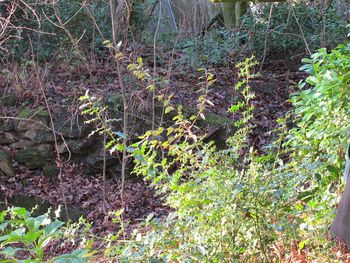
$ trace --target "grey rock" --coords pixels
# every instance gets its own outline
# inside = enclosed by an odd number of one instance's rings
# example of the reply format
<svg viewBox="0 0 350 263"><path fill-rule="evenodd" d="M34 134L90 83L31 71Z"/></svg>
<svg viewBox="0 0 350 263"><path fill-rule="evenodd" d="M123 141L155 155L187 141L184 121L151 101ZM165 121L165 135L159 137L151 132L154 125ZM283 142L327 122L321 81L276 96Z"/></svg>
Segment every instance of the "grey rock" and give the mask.
<svg viewBox="0 0 350 263"><path fill-rule="evenodd" d="M54 146L51 144L39 144L41 145L36 145L35 148L40 151L41 155L46 156L51 154L51 156L54 150Z"/></svg>
<svg viewBox="0 0 350 263"><path fill-rule="evenodd" d="M16 149L25 149L32 148L34 146L34 142L33 142L30 140L24 139L22 139L9 145L9 147Z"/></svg>
<svg viewBox="0 0 350 263"><path fill-rule="evenodd" d="M97 142L96 141L95 138L91 137L86 137L86 138L75 140L70 140L68 143L70 150L74 153L83 153L88 154L89 151L86 150Z"/></svg>
<svg viewBox="0 0 350 263"><path fill-rule="evenodd" d="M44 153L39 150L40 149L32 148L28 148L26 149L21 149L17 152L16 156L16 160L20 163L24 163L29 169L41 169L46 165L47 161L54 158L54 153Z"/></svg>
<svg viewBox="0 0 350 263"><path fill-rule="evenodd" d="M40 110L32 113L25 114L19 122L18 126L16 127L19 131L36 130L46 130L45 126L48 126L49 120L49 114L44 110ZM25 116L28 115L28 117Z"/></svg>
<svg viewBox="0 0 350 263"><path fill-rule="evenodd" d="M12 161L9 154L5 151L1 149L0 150L0 171L4 173L5 175L9 176L13 176L15 175L15 171L12 165Z"/></svg>
<svg viewBox="0 0 350 263"><path fill-rule="evenodd" d="M12 119L5 120L1 119L0 122L0 131L5 132L14 131L16 127L16 121Z"/></svg>
<svg viewBox="0 0 350 263"><path fill-rule="evenodd" d="M6 132L0 132L0 145L7 145L12 143L15 142L16 138L15 137L12 133Z"/></svg>
<svg viewBox="0 0 350 263"><path fill-rule="evenodd" d="M18 125L17 128L19 131L24 131L32 129L33 130L42 130L46 128L42 125L43 123L38 121L32 120L21 120Z"/></svg>
<svg viewBox="0 0 350 263"><path fill-rule="evenodd" d="M34 142L37 143L53 142L54 141L54 137L53 133L48 130L41 130L32 129L25 131L24 136L24 137L29 139Z"/></svg>
<svg viewBox="0 0 350 263"><path fill-rule="evenodd" d="M59 153L64 153L68 152L68 148L71 153L86 155L88 155L96 151L96 150L100 145L97 141L95 137L85 137L87 138L77 139L69 139L64 142L59 142L58 147Z"/></svg>
<svg viewBox="0 0 350 263"><path fill-rule="evenodd" d="M92 126L90 125L85 124L83 118L80 116L76 116L72 118L71 113L65 112L67 111L62 111L55 116L54 121L55 129L59 132L66 138L79 138L86 137L92 130Z"/></svg>
<svg viewBox="0 0 350 263"><path fill-rule="evenodd" d="M68 152L67 146L69 147L68 143L66 142L67 143L61 142L63 143L58 143L58 152L61 154Z"/></svg>

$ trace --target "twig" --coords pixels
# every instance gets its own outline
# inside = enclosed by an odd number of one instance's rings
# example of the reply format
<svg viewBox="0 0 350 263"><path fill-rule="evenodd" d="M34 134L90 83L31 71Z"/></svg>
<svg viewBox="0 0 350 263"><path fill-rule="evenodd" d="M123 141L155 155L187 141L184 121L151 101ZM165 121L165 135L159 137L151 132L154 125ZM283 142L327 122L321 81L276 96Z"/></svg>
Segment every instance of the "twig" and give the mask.
<svg viewBox="0 0 350 263"><path fill-rule="evenodd" d="M300 24L298 18L297 18L292 4L290 4L293 15L294 18L299 28L302 35L303 40L305 44L306 49L309 55L311 55L312 54L308 44L305 36L304 33L303 29Z"/></svg>
<svg viewBox="0 0 350 263"><path fill-rule="evenodd" d="M161 18L162 12L162 1L160 0L159 3L159 13L157 25L155 33L153 39L153 79L153 83L152 98L152 130L154 130L155 126L155 98L156 80L155 82L156 74L156 69L157 71L156 62L156 46L157 36L159 31Z"/></svg>
<svg viewBox="0 0 350 263"><path fill-rule="evenodd" d="M119 60L117 59L116 58L116 63L118 79L119 85L122 91L123 107L123 134L124 132L123 140L123 144L124 148L122 152L122 160L121 181L121 189L120 191L122 206L124 206L124 194L126 169L127 155L126 148L127 144L128 124L128 106L126 92L126 88L123 81ZM115 26L116 26L113 16L115 15L115 10L112 9L113 4L115 0L110 0L111 11L112 23L112 32L115 32L112 34L113 40L113 44L116 49L117 47L117 41L116 30Z"/></svg>
<svg viewBox="0 0 350 263"><path fill-rule="evenodd" d="M274 5L272 2L270 9L269 16L268 20L267 27L265 34L264 45L264 50L261 64L260 65L260 70L258 71L262 72L263 65L265 61L266 58L267 48L268 37L269 29L271 21L272 14Z"/></svg>
<svg viewBox="0 0 350 263"><path fill-rule="evenodd" d="M63 185L62 171L64 164L61 159L56 132L53 132L54 139L54 143L56 154L56 164L59 169L58 179L59 178L61 192L65 209L66 216L69 221L69 219L68 208L66 199L65 190L64 183ZM38 84L44 98L44 100L49 116L52 129L55 130L55 125L53 119L53 118L50 107L48 103L47 97L44 89L42 84L42 80L43 79L39 78L39 73L37 67L35 67L35 71ZM43 78L44 78L47 72L45 68L45 73L43 74Z"/></svg>
<svg viewBox="0 0 350 263"><path fill-rule="evenodd" d="M105 132L103 134L103 169L102 173L103 179L103 184L102 191L103 193L104 209L108 208L110 206L109 204L108 197L106 189L106 168L107 170L106 163L106 159L107 155L106 150L106 144L107 136Z"/></svg>

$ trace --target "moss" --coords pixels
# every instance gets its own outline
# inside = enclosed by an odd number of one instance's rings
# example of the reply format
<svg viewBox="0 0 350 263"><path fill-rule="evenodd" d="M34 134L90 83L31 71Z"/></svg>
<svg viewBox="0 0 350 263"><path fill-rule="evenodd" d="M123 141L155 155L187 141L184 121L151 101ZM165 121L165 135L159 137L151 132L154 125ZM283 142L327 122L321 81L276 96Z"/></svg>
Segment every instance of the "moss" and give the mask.
<svg viewBox="0 0 350 263"><path fill-rule="evenodd" d="M24 108L19 112L18 117L21 118L27 118L29 117L31 112L29 108L27 107Z"/></svg>
<svg viewBox="0 0 350 263"><path fill-rule="evenodd" d="M30 169L40 169L44 167L46 163L46 161L49 156L44 156L44 154L37 149L32 148L28 149L20 149L17 153L16 158L18 162L23 163Z"/></svg>
<svg viewBox="0 0 350 263"><path fill-rule="evenodd" d="M211 127L219 127L221 128L226 127L230 127L234 125L234 124L233 120L229 119L230 118L225 117L212 113L206 113L205 116L205 120L202 121L207 125Z"/></svg>
<svg viewBox="0 0 350 263"><path fill-rule="evenodd" d="M52 178L58 176L59 172L59 170L56 165L52 164L48 164L43 167L43 175L47 177Z"/></svg>
<svg viewBox="0 0 350 263"><path fill-rule="evenodd" d="M6 106L8 107L12 107L16 106L18 99L16 95L10 94L12 95L5 95L2 97L0 97L0 105Z"/></svg>
<svg viewBox="0 0 350 263"><path fill-rule="evenodd" d="M47 108L41 107L37 110L36 115L39 119L41 119L45 120L49 118L49 114L47 110L45 109Z"/></svg>
<svg viewBox="0 0 350 263"><path fill-rule="evenodd" d="M8 159L8 155L4 150L0 149L0 161L3 160L4 160Z"/></svg>
<svg viewBox="0 0 350 263"><path fill-rule="evenodd" d="M26 106L19 112L18 117L21 118L31 118L33 117L34 119L39 121L43 121L43 123L46 123L49 117L49 114L47 110L43 107L38 108L33 110L30 109Z"/></svg>
<svg viewBox="0 0 350 263"><path fill-rule="evenodd" d="M214 128L227 128L232 129L234 126L234 122L232 119L213 113L208 112L204 114L205 116L205 120L204 120L200 118L197 120L197 125L204 127L207 126ZM198 109L188 108L183 110L185 114L188 119L191 115L195 115L198 113Z"/></svg>
<svg viewBox="0 0 350 263"><path fill-rule="evenodd" d="M123 99L122 94L113 94L115 95L110 95L106 100L107 104L111 110L115 112L122 111L123 107Z"/></svg>

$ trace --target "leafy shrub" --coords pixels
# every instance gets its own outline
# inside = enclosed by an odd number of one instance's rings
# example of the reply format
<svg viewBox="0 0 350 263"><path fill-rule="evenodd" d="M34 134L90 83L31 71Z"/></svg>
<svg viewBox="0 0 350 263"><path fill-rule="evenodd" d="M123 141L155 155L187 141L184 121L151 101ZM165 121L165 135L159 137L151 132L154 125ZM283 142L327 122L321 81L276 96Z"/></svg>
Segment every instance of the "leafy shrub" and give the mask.
<svg viewBox="0 0 350 263"><path fill-rule="evenodd" d="M312 243L316 240L324 239L327 230L331 223L339 196L337 194L344 183L341 179L346 148L349 142L350 128L348 117L350 113L349 68L350 44L342 44L330 52L322 48L308 59L303 59L306 64L301 68L311 74L304 82L300 83L300 90L291 99L295 107L296 127L291 130L286 146L295 149L292 157L295 165L300 169L298 173L308 181L308 188L303 197L307 204L307 212L309 216L305 217L304 232L305 239Z"/></svg>
<svg viewBox="0 0 350 263"><path fill-rule="evenodd" d="M175 210L165 220L153 219L151 214L145 228L149 230L145 234L135 231L134 241L122 242L114 251L122 262L231 262L235 260L271 260L270 249L277 240L284 236L288 242L297 221L291 211L296 203L298 187L304 183L292 173L286 171L278 151L272 151L270 155L258 156L253 149L248 149L246 138L250 130L247 124L252 115L253 108L248 102L254 97L249 88L250 69L256 64L249 59L240 65L240 76L244 79L235 86L242 91L245 101L231 107L231 111L241 110L242 118L237 124L240 128L228 141L228 149L218 150L212 144L206 145L199 141L193 140L194 136L187 128L181 128L181 124L190 125L180 115L174 118L179 125L166 129L169 138L162 142L147 139L163 133L163 129L149 134L133 152L137 157L137 171L153 183L160 193L165 195L166 203ZM192 138L188 142L185 138Z"/></svg>
<svg viewBox="0 0 350 263"><path fill-rule="evenodd" d="M203 108L208 102L204 94L199 100L199 114L187 120L183 117L181 105L177 109L173 126L147 132L139 143L127 147L137 162L136 171L152 182L167 203L173 210L167 218L159 219L150 215L146 221L145 227L134 233L133 239L116 241L117 235L111 241L119 243L107 249L109 256L117 257L122 262L206 262L259 261L286 260L291 250L298 251L307 250L307 259L316 259L323 262L333 262L335 257L328 250L333 244L327 240L326 232L333 218L338 195L337 187L342 186L340 178L346 141L349 136L349 125L347 121L349 113L349 73L350 44L339 46L329 53L324 48L312 55L310 59L305 59L303 69L310 73L305 83L300 83L300 91L293 95L291 100L295 106L294 114L296 127L287 132L282 120L279 139L270 148L270 153L258 156L253 149L249 149L246 139L251 128L248 124L254 111L249 101L255 96L250 92L249 83L252 68L257 64L250 59L238 64L241 81L235 86L242 91L244 101L230 107L231 112L239 111L241 118L237 123L238 130L227 142L227 148L222 150L215 149L214 144L203 144L200 136L193 132L196 120L203 115ZM205 84L204 93L215 80L213 75L204 70L206 76L202 79ZM138 64L132 64L128 67L133 73L142 76L144 71L138 68L142 64L140 59ZM176 111L174 107L167 102L165 112ZM118 140L111 143L118 147ZM279 247L280 251L276 252L275 247Z"/></svg>
<svg viewBox="0 0 350 263"><path fill-rule="evenodd" d="M164 220L154 219L150 216L146 223L146 232L135 231L134 239L127 242L121 242L114 251L123 262L196 262L269 261L282 254L275 254L273 247L278 244L284 257L280 256L279 261L287 260L289 252L307 250L303 257L311 260L315 259L327 262L336 260L329 249L335 245L327 239L327 231L334 216L337 201L339 197L337 188L342 186L341 173L346 140L349 136L349 125L347 121L349 113L349 45L341 45L329 53L323 48L303 62L309 63L302 67L312 75L305 81L312 86L307 88L305 83L300 83L300 91L293 96L291 100L295 106L294 114L296 127L286 133L285 126L280 131L280 138L273 146L268 155L257 156L251 148L248 154L246 138L250 128L246 125L253 113L248 101L253 97L249 90L250 69L252 65L249 60L240 65L240 75L244 79L235 86L242 89L245 101L231 107L231 111L242 110L242 120L238 123L240 128L228 141L228 149L218 150L211 145L204 145L199 142L190 143L185 140L173 140L173 130L167 130L170 140L160 142L146 140L134 154L138 155L138 171L154 184L165 197L166 203L175 210Z"/></svg>
<svg viewBox="0 0 350 263"><path fill-rule="evenodd" d="M215 29L210 31L203 37L195 39L192 38L183 40L180 46L184 52L184 57L178 62L183 63L191 62L194 65L200 64L204 65L217 64L226 65L232 60L239 55L245 55L253 52L257 57L261 57L265 52L268 57L275 58L283 58L306 54L308 46L311 52L321 47L332 48L346 39L347 31L347 22L337 15L335 9L331 7L324 15L324 19L322 19L321 11L317 8L303 3L294 4L286 3L273 4L273 9L271 18L269 22L271 4L256 4L254 8L255 12L248 12L246 16L242 18L242 24L239 31L229 31L223 28Z"/></svg>
<svg viewBox="0 0 350 263"><path fill-rule="evenodd" d="M104 1L100 0L89 3L83 3L79 0L58 1L54 4L63 23L74 39L72 40L64 29L56 26L60 24L55 16L53 4L47 3L39 3L36 1L30 0L25 3L32 9L30 10L25 6L17 9L13 23L15 27L11 29L11 34L19 37L10 40L6 42L3 48L9 50L5 53L2 49L0 54L16 60L24 59L28 59L28 53L32 52L41 60L48 60L54 57L73 58L78 58L76 51L72 41L76 42L82 51L93 51L98 53L103 46L103 40L95 26L93 18L105 38L111 36L109 12L109 5ZM87 6L82 8L83 4Z"/></svg>
<svg viewBox="0 0 350 263"><path fill-rule="evenodd" d="M250 37L247 41L249 49L254 50L259 56L263 54L264 50L265 36L267 31L267 48L266 53L271 56L283 58L307 53L306 41L311 52L321 47L334 48L337 44L341 43L345 40L347 32L346 28L347 22L337 15L335 8L330 7L323 17L321 9L302 3L297 4L283 3L274 4L270 23L268 23L271 4L260 5L259 11L254 15L250 12L243 22L243 28L249 32Z"/></svg>
<svg viewBox="0 0 350 263"><path fill-rule="evenodd" d="M4 256L3 262L19 262L21 258L25 257L27 259L20 262L23 262L44 262L45 258L44 250L50 242L55 240L58 241L63 237L62 227L64 223L57 220L53 221L50 220L47 215L41 215L37 217L32 217L30 213L23 208L19 208L15 207L8 210L0 212L0 257ZM76 262L78 263L87 261L91 255L88 250L78 249L69 254L61 255L49 260L49 262Z"/></svg>
<svg viewBox="0 0 350 263"><path fill-rule="evenodd" d="M239 44L246 39L246 34L243 32L231 32L224 28L220 28L207 33L204 37L200 38L189 39L183 40L181 44L183 48L184 53L184 57L180 59L179 63L188 63L189 60L192 65L209 65L228 64L230 56L233 57L234 54L238 54L242 49Z"/></svg>

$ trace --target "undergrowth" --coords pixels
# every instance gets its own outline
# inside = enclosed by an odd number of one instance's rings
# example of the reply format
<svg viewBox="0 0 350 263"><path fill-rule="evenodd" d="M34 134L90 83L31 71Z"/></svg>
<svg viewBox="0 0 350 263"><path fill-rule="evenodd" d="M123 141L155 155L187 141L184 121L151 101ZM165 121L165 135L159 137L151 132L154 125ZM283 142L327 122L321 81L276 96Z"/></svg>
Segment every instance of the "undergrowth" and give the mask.
<svg viewBox="0 0 350 263"><path fill-rule="evenodd" d="M183 114L181 105L177 107L170 105L166 100L165 111L174 113L173 125L149 131L139 138L139 142L127 146L127 150L136 162L135 172L151 183L164 198L165 203L174 210L165 218L153 218L152 213L140 229L135 230L131 238L119 240L120 233L110 237L111 246L106 249L106 255L121 262L258 262L305 260L317 260L321 262L334 262L339 259L329 250L335 245L326 235L333 218L340 191L343 186L341 178L345 145L349 137L349 96L348 92L350 47L347 43L328 53L326 49L320 50L304 61L306 65L301 68L310 74L305 83L300 83L300 90L291 99L295 107L292 113L296 126L288 131L285 119L279 120L278 138L270 147L270 151L261 156L247 144L247 136L253 128L250 124L254 109L250 102L254 95L250 89L249 82L254 75L252 71L256 63L252 57L237 65L240 79L235 88L241 91L243 100L228 110L240 114L241 118L236 124L238 130L227 141L227 147L219 151L212 143L204 144L201 136L196 133L196 119L205 118L203 111L206 104L210 104L205 95L207 90L215 81L214 75L203 69L203 93L198 102L198 114L186 119ZM142 82L143 67L128 67ZM108 149L125 150L126 146L120 147L119 142L111 140ZM26 235L25 230L17 231L18 241ZM146 81L152 78L148 73ZM5 247L4 236L1 245Z"/></svg>
<svg viewBox="0 0 350 263"><path fill-rule="evenodd" d="M242 18L242 24L240 30L228 30L224 28L215 28L209 31L203 36L196 38L183 39L179 45L185 55L177 61L181 64L191 63L193 65L231 65L242 57L246 56L252 53L259 58L265 56L272 59L287 59L299 58L322 47L330 49L341 43L346 39L347 31L347 22L338 15L333 5L322 15L322 11L318 8L303 3L293 4L288 3L268 4L265 3L257 5Z"/></svg>
<svg viewBox="0 0 350 263"><path fill-rule="evenodd" d="M166 204L175 210L164 220L154 219L150 216L145 224L146 232L135 231L134 238L108 251L111 255L119 257L122 262L198 262L266 261L312 260L316 259L327 262L340 260L329 251L335 244L330 240L327 232L333 218L342 183L340 179L345 145L349 129L347 124L348 108L348 45L341 45L330 53L323 49L314 54L304 67L311 75L306 81L312 86L305 88L301 83L301 90L291 98L296 108L294 112L296 127L289 131L284 127L285 120L280 120L279 140L273 144L269 153L265 155L257 155L253 149L249 149L246 138L251 129L248 124L252 110L249 101L254 95L249 91L250 68L254 64L250 59L239 65L240 77L244 79L235 86L241 89L245 100L229 109L242 112L243 117L238 124L239 130L227 141L228 147L223 150L218 150L212 145L205 145L198 141L175 140L159 142L145 140L133 152L138 155L136 171L145 176L165 197ZM175 163L177 169L171 169Z"/></svg>

